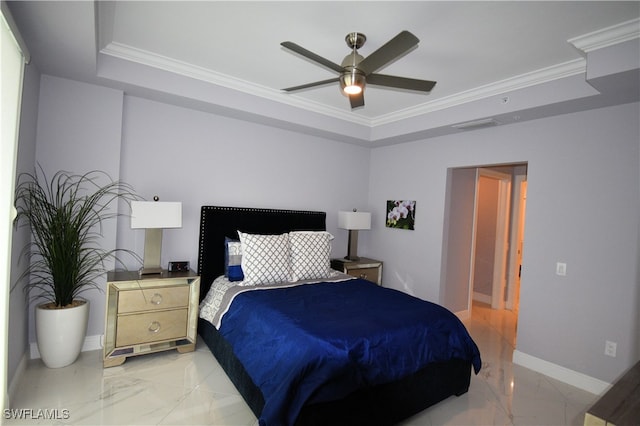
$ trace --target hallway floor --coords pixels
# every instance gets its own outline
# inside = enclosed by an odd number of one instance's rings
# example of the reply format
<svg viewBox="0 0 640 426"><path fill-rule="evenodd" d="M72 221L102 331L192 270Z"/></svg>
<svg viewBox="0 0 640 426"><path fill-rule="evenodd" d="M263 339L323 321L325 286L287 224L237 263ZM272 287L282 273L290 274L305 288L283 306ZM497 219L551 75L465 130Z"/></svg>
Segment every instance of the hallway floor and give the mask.
<svg viewBox="0 0 640 426"><path fill-rule="evenodd" d="M28 409L21 412L30 419L4 419L6 425L101 425L257 425L257 420L204 344L199 342L196 352L181 355L174 351L132 358L120 366L103 370L100 351L84 352L73 365L59 369L47 369L40 360L30 361L12 403L12 409ZM453 425L582 425L585 412L596 399L594 395L512 363L515 338L516 318L510 311L494 311L478 303L474 306L472 318L464 322L482 352L483 366L479 374L472 376L469 392L459 397L451 397L403 422L403 426ZM44 410L58 418L46 420L38 410Z"/></svg>

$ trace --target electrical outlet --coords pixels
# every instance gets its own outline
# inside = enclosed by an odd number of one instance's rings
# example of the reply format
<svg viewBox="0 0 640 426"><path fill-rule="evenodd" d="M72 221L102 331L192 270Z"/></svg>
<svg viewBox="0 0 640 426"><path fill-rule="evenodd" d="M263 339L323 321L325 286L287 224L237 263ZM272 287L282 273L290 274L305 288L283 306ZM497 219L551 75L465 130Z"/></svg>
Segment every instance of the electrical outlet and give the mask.
<svg viewBox="0 0 640 426"><path fill-rule="evenodd" d="M607 340L605 344L605 355L613 357L616 357L617 344L616 342L612 342Z"/></svg>
<svg viewBox="0 0 640 426"><path fill-rule="evenodd" d="M566 276L566 267L567 267L566 263L557 262L556 267L556 274L560 276Z"/></svg>

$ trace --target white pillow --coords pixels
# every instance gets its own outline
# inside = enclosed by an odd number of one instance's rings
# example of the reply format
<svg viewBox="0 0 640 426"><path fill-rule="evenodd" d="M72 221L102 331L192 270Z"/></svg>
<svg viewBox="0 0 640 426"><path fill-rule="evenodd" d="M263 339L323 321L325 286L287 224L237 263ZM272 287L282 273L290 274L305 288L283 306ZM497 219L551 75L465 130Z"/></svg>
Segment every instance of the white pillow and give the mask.
<svg viewBox="0 0 640 426"><path fill-rule="evenodd" d="M334 237L328 232L322 231L318 232L308 231L295 231L289 233L289 238L291 250L292 276L294 281L310 279L316 279L329 278L331 269L330 264L331 241Z"/></svg>
<svg viewBox="0 0 640 426"><path fill-rule="evenodd" d="M267 235L249 234L238 231L242 248L242 258L241 263L244 276L243 285L268 284L286 282L291 281L290 256L289 239L288 234L274 235Z"/></svg>

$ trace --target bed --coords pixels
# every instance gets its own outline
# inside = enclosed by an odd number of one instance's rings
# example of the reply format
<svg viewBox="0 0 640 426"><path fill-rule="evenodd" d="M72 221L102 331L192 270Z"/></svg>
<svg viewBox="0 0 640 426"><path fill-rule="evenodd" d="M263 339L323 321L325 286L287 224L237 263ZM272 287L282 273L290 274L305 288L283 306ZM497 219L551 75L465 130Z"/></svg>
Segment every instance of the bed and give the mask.
<svg viewBox="0 0 640 426"><path fill-rule="evenodd" d="M250 237L261 241L283 235L298 236L305 238L326 233L325 212L207 206L202 206L201 213L198 266L198 272L201 277L200 301L211 298L217 285L209 292L213 283L224 282L236 291L216 319L199 317L198 332L262 425L320 425L395 424L452 395L460 396L468 391L472 369L477 373L480 368L480 355L475 344L457 318L443 308L394 290L332 271L329 278L314 279L301 273L297 276L310 285L294 285L288 282L275 285L233 286L224 275L229 272L229 240L247 242ZM438 326L426 333L443 343L425 349L426 345L400 343L385 334L383 339L377 334L386 318L411 324L422 333L417 321L410 317L412 310L424 308L428 304L451 324L437 320ZM385 346L398 348L401 365L388 367L390 360L375 360L363 368L354 365L372 359L374 353L390 352ZM361 340L355 318L362 318L364 330L377 335L375 344ZM396 298L413 306L384 314L385 306L394 305ZM292 354L299 352L313 358L299 362ZM406 340L418 341L413 330L404 332ZM425 356L435 359L418 364L417 358ZM261 363L270 365L267 371L256 370ZM339 320L340 310L349 312L346 318ZM374 319L365 318L369 311L377 313ZM310 328L298 333L303 322ZM268 361L254 358L266 354ZM326 301L335 295L339 300ZM201 305L201 317L206 310ZM284 368L274 367L281 362Z"/></svg>

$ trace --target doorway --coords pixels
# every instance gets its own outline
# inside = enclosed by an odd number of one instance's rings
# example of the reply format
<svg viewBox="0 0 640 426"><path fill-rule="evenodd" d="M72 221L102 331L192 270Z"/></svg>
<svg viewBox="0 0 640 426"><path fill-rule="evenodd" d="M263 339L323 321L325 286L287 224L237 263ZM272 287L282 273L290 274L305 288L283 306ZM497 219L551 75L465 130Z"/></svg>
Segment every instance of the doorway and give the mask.
<svg viewBox="0 0 640 426"><path fill-rule="evenodd" d="M505 303L508 256L508 244L510 209L510 200L512 175L504 172L486 168L478 168L476 171L474 233L472 255L474 259L470 286L472 290L470 294L474 301L479 301L490 305L492 309L504 309Z"/></svg>
<svg viewBox="0 0 640 426"><path fill-rule="evenodd" d="M453 168L448 170L445 206L442 259L441 292L440 303L457 314L461 319L470 318L474 300L474 293L479 293L474 284L475 276L483 266L489 271L490 278L485 278L485 295L480 302L489 309L496 308L504 309L517 314L519 303L519 282L522 260L524 237L524 223L526 200L527 163L506 165ZM486 231L478 222L478 203L484 201L479 182L486 180L492 185L493 196L489 203L493 205L493 219L489 219L493 229L488 232L491 249L477 248L479 228L482 233ZM483 254L492 254L481 259L476 256L479 250L484 250Z"/></svg>

